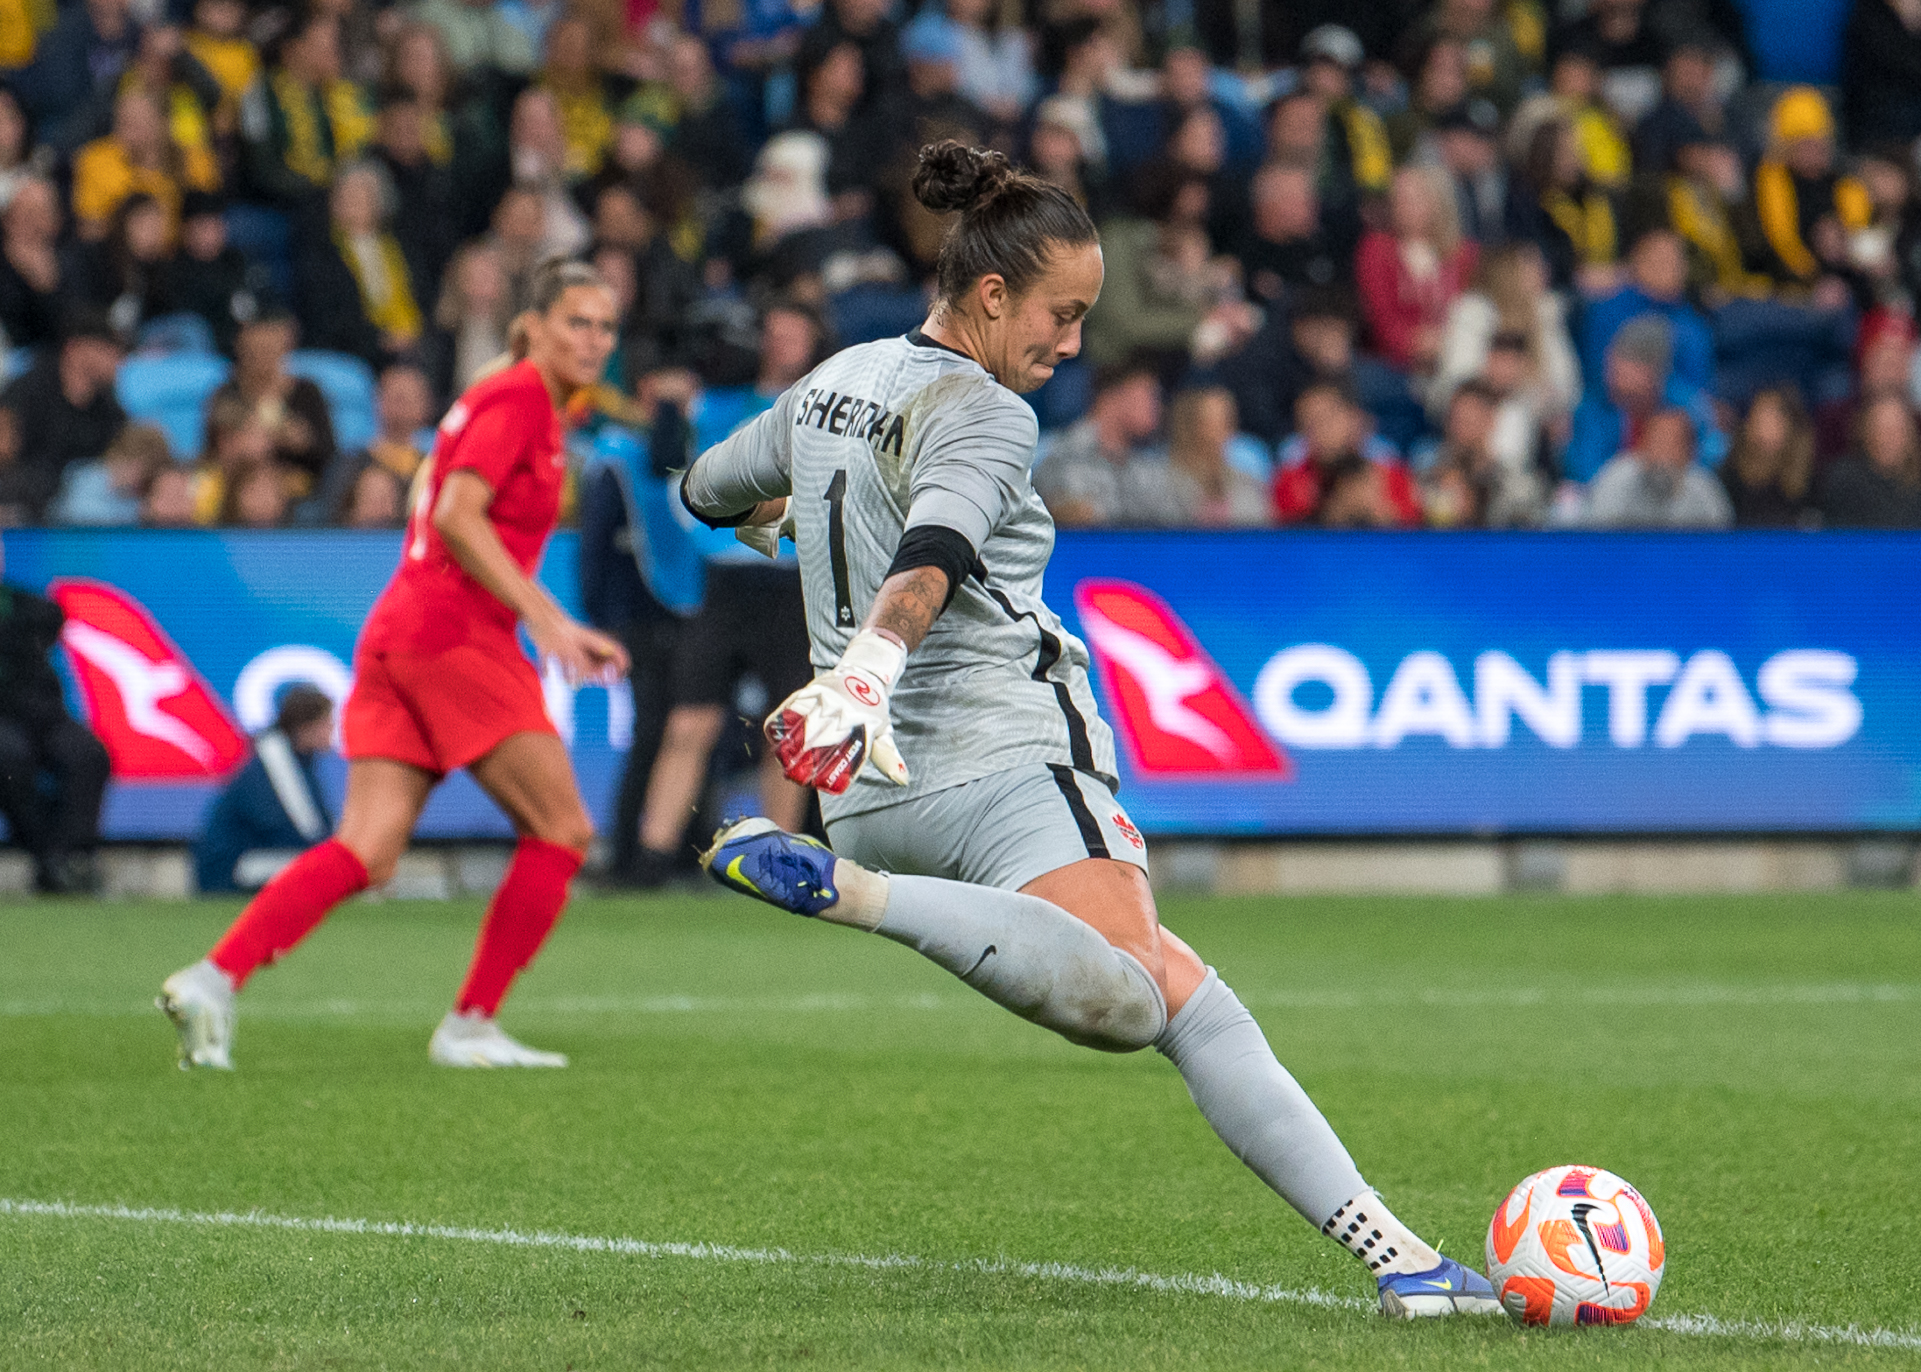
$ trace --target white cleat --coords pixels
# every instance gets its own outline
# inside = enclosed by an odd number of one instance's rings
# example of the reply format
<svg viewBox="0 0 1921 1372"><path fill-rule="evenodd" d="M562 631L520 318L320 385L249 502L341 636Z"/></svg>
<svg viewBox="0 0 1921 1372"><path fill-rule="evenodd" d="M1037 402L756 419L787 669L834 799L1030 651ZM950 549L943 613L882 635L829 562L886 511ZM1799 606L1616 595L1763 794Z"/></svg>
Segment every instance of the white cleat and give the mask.
<svg viewBox="0 0 1921 1372"><path fill-rule="evenodd" d="M430 1061L437 1065L461 1068L529 1067L540 1068L563 1068L569 1064L565 1054L534 1049L513 1039L502 1030L494 1019L476 1013L464 1015L450 1010L434 1033L429 1046Z"/></svg>
<svg viewBox="0 0 1921 1372"><path fill-rule="evenodd" d="M231 1049L236 1019L236 992L224 972L205 959L168 977L155 1004L173 1021L180 1039L179 1067L184 1071L199 1067L232 1071Z"/></svg>

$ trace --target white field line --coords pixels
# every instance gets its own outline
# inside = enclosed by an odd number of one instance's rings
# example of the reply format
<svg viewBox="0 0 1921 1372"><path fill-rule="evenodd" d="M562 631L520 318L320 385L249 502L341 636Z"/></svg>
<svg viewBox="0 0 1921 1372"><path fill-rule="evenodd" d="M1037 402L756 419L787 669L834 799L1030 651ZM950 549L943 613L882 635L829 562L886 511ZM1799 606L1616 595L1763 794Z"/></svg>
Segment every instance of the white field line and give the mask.
<svg viewBox="0 0 1921 1372"><path fill-rule="evenodd" d="M1045 1282L1140 1289L1160 1293L1206 1296L1244 1302L1302 1305L1339 1310L1373 1310L1373 1302L1319 1290L1252 1283L1213 1274L1155 1274L1132 1268L1093 1268L1060 1262L1023 1262L1005 1258L944 1260L901 1254L809 1254L780 1249L383 1221L285 1216L258 1212L199 1212L165 1208L93 1205L0 1198L0 1216L114 1220L139 1223L424 1239L648 1258L984 1276L1006 1276ZM1640 1324L1678 1334L1795 1343L1816 1343L1912 1351L1921 1350L1921 1333L1798 1322L1726 1320L1705 1313L1645 1319Z"/></svg>
<svg viewBox="0 0 1921 1372"><path fill-rule="evenodd" d="M1921 985L1906 983L1842 983L1759 986L1695 982L1664 985L1543 986L1494 989L1266 990L1257 987L1241 992L1243 1002L1253 1007L1302 1012L1346 1012L1399 1007L1472 1010L1487 1008L1564 1010L1571 1007L1671 1008L1837 1006L1891 1007L1921 1005ZM531 995L515 998L516 1011L533 1014L570 1015L636 1014L640 1015L795 1014L948 1010L980 1004L972 995L926 993L886 996L854 992L762 997L727 997L676 995ZM337 998L318 1000L248 1000L247 1018L295 1020L353 1017L413 1019L439 1008L424 1001ZM0 999L0 1019L69 1015L93 1017L143 1016L152 1013L151 1001L93 1000L54 996Z"/></svg>

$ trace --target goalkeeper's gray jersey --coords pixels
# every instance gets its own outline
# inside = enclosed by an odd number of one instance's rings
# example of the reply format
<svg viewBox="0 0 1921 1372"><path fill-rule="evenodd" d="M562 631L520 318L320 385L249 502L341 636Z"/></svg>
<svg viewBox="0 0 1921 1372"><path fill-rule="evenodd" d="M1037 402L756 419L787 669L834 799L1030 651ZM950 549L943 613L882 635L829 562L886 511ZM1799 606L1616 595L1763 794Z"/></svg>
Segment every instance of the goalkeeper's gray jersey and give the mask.
<svg viewBox="0 0 1921 1372"><path fill-rule="evenodd" d="M842 350L781 396L774 406L699 458L685 483L689 501L710 516L738 513L756 501L791 494L813 666L823 672L836 661L865 618L907 528L938 524L960 531L978 553L977 567L908 662L891 698L896 739L913 781L903 790L866 768L844 796L821 796L829 818L871 810L1033 762L1069 766L1116 785L1112 734L1096 712L1085 647L1042 601L1042 577L1054 544L1054 524L1028 478L1038 433L1032 410L972 360L917 333Z"/></svg>

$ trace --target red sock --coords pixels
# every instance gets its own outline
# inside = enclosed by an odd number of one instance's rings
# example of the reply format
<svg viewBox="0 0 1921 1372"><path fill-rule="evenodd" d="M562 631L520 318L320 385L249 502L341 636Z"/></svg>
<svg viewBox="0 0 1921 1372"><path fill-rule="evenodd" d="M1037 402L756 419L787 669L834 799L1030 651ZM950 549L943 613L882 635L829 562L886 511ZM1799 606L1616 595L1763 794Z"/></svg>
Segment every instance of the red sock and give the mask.
<svg viewBox="0 0 1921 1372"><path fill-rule="evenodd" d="M305 937L337 904L368 886L368 873L359 858L341 842L331 838L304 853L268 883L250 903L208 956L213 963L227 973L237 990L258 967L278 958Z"/></svg>
<svg viewBox="0 0 1921 1372"><path fill-rule="evenodd" d="M454 1006L459 1013L495 1014L514 977L532 961L557 920L568 897L569 883L585 859L576 850L535 838L523 838L489 907L478 938L474 960Z"/></svg>

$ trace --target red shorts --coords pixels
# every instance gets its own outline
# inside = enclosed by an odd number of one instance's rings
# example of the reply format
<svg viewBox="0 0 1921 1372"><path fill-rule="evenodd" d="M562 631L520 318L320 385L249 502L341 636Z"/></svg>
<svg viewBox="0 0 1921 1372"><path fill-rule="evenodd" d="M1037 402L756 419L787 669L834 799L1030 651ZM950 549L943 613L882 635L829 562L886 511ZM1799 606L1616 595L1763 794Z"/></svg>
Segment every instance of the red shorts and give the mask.
<svg viewBox="0 0 1921 1372"><path fill-rule="evenodd" d="M359 649L355 656L355 682L342 716L343 752L348 759L390 758L442 776L473 763L516 732L557 733L545 710L540 678L517 644L510 640L496 648L469 643L426 653Z"/></svg>

